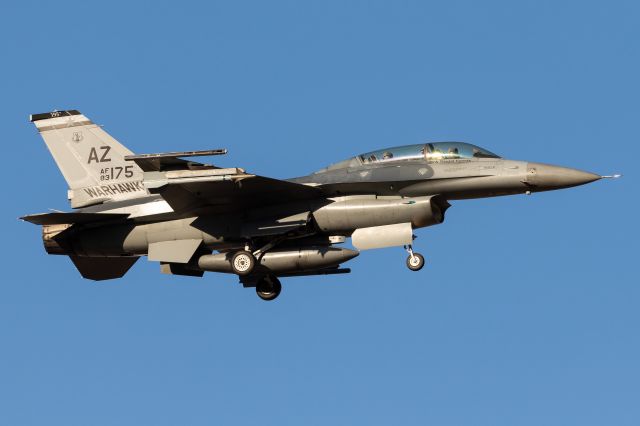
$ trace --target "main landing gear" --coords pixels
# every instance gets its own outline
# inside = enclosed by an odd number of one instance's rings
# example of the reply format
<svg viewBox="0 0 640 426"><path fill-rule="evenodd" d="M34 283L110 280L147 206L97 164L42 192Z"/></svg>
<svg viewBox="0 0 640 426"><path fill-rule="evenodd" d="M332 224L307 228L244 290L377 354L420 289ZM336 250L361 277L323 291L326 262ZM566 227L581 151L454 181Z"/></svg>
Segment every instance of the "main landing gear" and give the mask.
<svg viewBox="0 0 640 426"><path fill-rule="evenodd" d="M236 252L232 257L231 264L234 273L240 276L245 276L250 274L253 272L256 262L256 258L250 251L246 250Z"/></svg>
<svg viewBox="0 0 640 426"><path fill-rule="evenodd" d="M282 287L280 282L277 277L271 275L267 275L259 279L256 284L256 293L262 300L269 301L276 299L279 295L281 291Z"/></svg>
<svg viewBox="0 0 640 426"><path fill-rule="evenodd" d="M247 245L244 250L236 251L231 258L231 267L234 273L241 277L241 281L244 283L244 278L255 284L256 293L262 300L269 301L276 299L281 292L282 288L281 284L277 277L273 275L268 275L260 276L256 281L249 276L254 273L257 262L256 257L259 257L261 253L273 245L267 245L262 249L252 253Z"/></svg>
<svg viewBox="0 0 640 426"><path fill-rule="evenodd" d="M425 265L425 261L424 256L420 254L413 251L412 245L404 246L409 255L406 260L406 264L409 269L413 271L418 271L422 269Z"/></svg>
<svg viewBox="0 0 640 426"><path fill-rule="evenodd" d="M244 249L234 253L231 259L231 266L234 273L240 276L247 276L253 273L255 267L258 262L257 261L264 253L283 241L286 240L286 236L281 236L274 239L259 249L252 252L249 243L246 244Z"/></svg>

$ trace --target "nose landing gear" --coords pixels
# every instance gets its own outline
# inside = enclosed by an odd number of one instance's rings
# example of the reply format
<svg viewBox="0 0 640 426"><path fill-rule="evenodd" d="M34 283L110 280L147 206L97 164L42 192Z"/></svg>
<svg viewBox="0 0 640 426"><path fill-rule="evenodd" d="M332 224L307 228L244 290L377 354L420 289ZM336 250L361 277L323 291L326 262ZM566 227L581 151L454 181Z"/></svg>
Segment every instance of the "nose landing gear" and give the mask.
<svg viewBox="0 0 640 426"><path fill-rule="evenodd" d="M412 245L404 246L409 255L406 260L406 264L409 269L413 271L418 271L422 269L425 265L425 261L424 256L420 254L413 251Z"/></svg>

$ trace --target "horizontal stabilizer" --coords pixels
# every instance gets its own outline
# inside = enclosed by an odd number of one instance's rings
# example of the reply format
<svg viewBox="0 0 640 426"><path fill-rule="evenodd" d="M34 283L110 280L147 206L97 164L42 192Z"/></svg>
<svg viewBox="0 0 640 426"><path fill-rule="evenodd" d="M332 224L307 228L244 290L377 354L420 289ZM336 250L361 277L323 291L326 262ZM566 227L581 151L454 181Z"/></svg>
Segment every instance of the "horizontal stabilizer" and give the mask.
<svg viewBox="0 0 640 426"><path fill-rule="evenodd" d="M71 255L70 258L82 276L84 278L98 281L119 278L125 275L128 271L139 258L137 257L82 257Z"/></svg>
<svg viewBox="0 0 640 426"><path fill-rule="evenodd" d="M106 221L117 220L125 220L130 214L98 213L76 213L72 212L68 213L60 212L53 212L51 213L45 213L29 215L19 218L22 220L38 225L72 224L83 224Z"/></svg>

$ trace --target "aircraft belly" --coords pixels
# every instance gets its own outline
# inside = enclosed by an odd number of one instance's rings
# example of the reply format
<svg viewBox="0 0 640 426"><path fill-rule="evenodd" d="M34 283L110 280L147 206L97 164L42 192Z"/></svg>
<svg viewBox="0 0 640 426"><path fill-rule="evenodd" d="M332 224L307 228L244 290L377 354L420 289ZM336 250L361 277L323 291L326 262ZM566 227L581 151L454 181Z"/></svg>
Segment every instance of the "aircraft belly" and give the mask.
<svg viewBox="0 0 640 426"><path fill-rule="evenodd" d="M239 215L200 216L152 223L137 224L133 222L79 230L69 236L73 254L85 256L149 255L150 260L181 263L189 250L194 251L200 244L210 249L220 249L242 245L245 238L251 238L285 234L306 227L310 218L310 212L287 214L287 210L283 208L283 213L276 217L264 217L247 215L248 219Z"/></svg>
<svg viewBox="0 0 640 426"><path fill-rule="evenodd" d="M155 223L141 224L127 223L77 231L70 238L70 245L74 253L83 256L103 256L144 255L148 254L150 245L168 242L191 240L198 240L208 247L225 242L225 238L239 236L238 220L194 217ZM164 260L169 261L163 257L170 250L161 244L156 246L158 255Z"/></svg>

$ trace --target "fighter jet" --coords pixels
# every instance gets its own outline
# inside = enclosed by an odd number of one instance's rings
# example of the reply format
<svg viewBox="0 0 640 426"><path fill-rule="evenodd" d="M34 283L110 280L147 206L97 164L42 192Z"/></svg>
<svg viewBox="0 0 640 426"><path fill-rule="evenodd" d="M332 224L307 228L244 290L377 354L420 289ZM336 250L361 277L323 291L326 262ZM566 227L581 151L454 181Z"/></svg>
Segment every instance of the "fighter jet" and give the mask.
<svg viewBox="0 0 640 426"><path fill-rule="evenodd" d="M35 214L20 218L42 227L42 237L46 253L68 256L83 277L94 281L121 278L141 256L159 263L161 273L200 277L206 272L235 273L244 287L254 288L262 300L273 300L279 296L283 277L350 273L342 264L359 255L361 250L398 246L407 250L406 266L412 271L419 271L425 264L424 257L412 249L416 229L443 223L450 201L546 191L578 186L607 177L574 169L532 162L508 160L481 147L462 142L430 142L370 151L334 164L303 177L282 180L256 175L238 167L225 167L193 161L192 157L226 155L226 149L136 155L77 110L64 110L30 115L30 121L34 123L68 184L68 198L73 211ZM356 250L340 247L349 237Z"/></svg>

